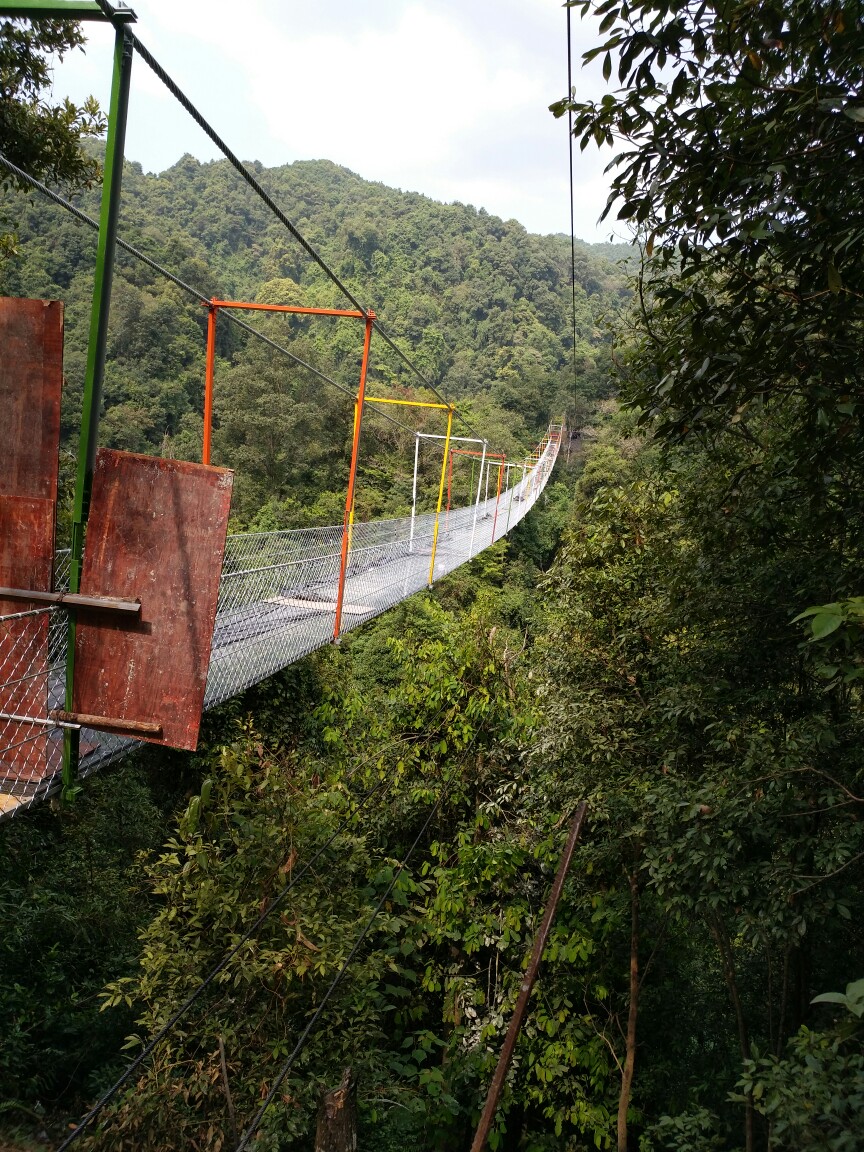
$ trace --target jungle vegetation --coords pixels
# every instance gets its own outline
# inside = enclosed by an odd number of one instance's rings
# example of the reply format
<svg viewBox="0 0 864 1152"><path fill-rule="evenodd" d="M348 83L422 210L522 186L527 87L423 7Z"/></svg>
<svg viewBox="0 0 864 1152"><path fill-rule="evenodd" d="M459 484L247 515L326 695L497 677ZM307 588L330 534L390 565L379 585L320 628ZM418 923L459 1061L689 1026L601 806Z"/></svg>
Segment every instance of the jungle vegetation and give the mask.
<svg viewBox="0 0 864 1152"><path fill-rule="evenodd" d="M591 806L493 1135L494 1149L527 1152L616 1148L621 1152L852 1152L864 1144L864 646L861 346L864 227L857 188L864 126L860 5L796 0L721 8L609 0L575 6L601 19L598 48L620 87L598 104L573 103L577 140L620 147L611 211L632 222L641 258L633 278L586 249L581 257L577 394L568 375L567 246L466 208L401 195L322 162L263 173L354 285L371 288L390 327L476 419L518 439L564 409L583 434L533 514L507 539L440 584L208 716L198 754L149 753L91 780L75 807L46 807L1 828L0 1041L1 1114L30 1130L78 1115L279 892L288 896L81 1144L94 1149L230 1149L383 896L374 926L264 1120L256 1149L312 1149L319 1101L350 1066L357 1082L360 1149L467 1150L574 805ZM221 348L219 450L244 478L236 520L258 529L296 521L302 505L325 517L338 491L339 463L306 385L228 329ZM133 235L208 291L330 299L220 167L186 159L157 178L129 166L127 223ZM195 455L202 319L144 272L123 265L117 291L105 432L118 446ZM5 292L56 292L85 308L87 234L30 201L18 210L19 256L2 270ZM365 474L369 515L400 508L404 445L382 428ZM290 346L350 377L357 350L300 322ZM304 453L261 460L257 423L292 436L304 421ZM70 382L83 344L83 320L70 322ZM380 384L401 383L382 358Z"/></svg>

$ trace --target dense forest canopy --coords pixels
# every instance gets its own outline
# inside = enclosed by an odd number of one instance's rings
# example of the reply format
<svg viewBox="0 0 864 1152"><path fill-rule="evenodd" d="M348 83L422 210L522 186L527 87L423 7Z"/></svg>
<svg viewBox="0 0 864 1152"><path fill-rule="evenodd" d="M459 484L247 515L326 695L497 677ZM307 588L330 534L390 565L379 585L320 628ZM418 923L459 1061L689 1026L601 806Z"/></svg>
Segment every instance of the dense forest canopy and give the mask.
<svg viewBox="0 0 864 1152"><path fill-rule="evenodd" d="M391 335L414 360L425 378L457 404L463 427L490 438L490 446L515 458L523 454L555 418L583 422L591 399L607 393L609 342L603 319L626 305L630 292L623 269L583 244L577 251L576 347L573 342L569 239L529 235L522 226L461 204L444 205L369 182L332 163L315 160L255 172L268 191L357 296L375 309ZM214 460L238 469L235 522L248 524L265 505L271 528L339 518L326 494L344 490L351 422L350 399L223 320L219 329ZM316 307L345 307L333 284L225 162L203 164L188 155L158 177L130 162L124 176L121 235L209 297ZM206 311L132 256L121 254L113 293L102 440L107 446L200 459ZM16 257L0 268L0 290L15 295L61 297L68 304L64 444L73 446L80 407L95 239L86 226L40 199L17 196L6 204L19 235ZM254 322L290 351L355 390L363 330L350 320L279 318ZM410 496L411 437L373 418L369 420L368 475L358 494L361 518L404 513ZM420 382L380 340L374 342L369 388L410 389ZM97 206L95 191L78 201L93 216ZM574 357L579 378L574 395ZM309 510L323 497L318 514Z"/></svg>
<svg viewBox="0 0 864 1152"><path fill-rule="evenodd" d="M103 1090L237 942L243 945L77 1145L93 1149L233 1149L346 961L346 973L265 1114L253 1146L261 1152L314 1148L324 1093L355 1083L358 1148L466 1152L576 802L589 800L589 824L577 851L489 1144L500 1152L853 1152L864 1145L864 646L861 352L864 251L857 184L864 116L862 6L793 0L715 7L607 0L574 6L600 23L596 53L620 86L600 103L572 103L577 142L620 146L611 210L634 225L639 257L617 267L589 247L578 250L577 391L571 377L567 239L529 236L515 223L373 185L326 161L257 172L324 254L483 431L513 452L562 409L585 433L566 447L546 495L515 533L445 581L208 716L199 753L143 755L91 780L76 806L42 810L0 829L0 1019L0 1117L44 1145ZM262 529L333 514L343 474L348 407L227 326L220 333L218 453L239 469L237 522ZM208 293L334 304L329 290L222 166L186 158L158 177L127 166L124 227L129 238ZM200 429L202 314L125 257L116 284L104 431L113 444L195 457ZM2 268L4 291L60 295L70 303L66 445L73 446L93 238L56 210L14 198L19 254ZM364 511L377 516L405 506L405 444L383 424L370 436ZM278 320L271 330L350 386L356 372L357 340L345 329ZM378 387L406 384L384 354L373 366ZM279 912L253 927L274 898Z"/></svg>

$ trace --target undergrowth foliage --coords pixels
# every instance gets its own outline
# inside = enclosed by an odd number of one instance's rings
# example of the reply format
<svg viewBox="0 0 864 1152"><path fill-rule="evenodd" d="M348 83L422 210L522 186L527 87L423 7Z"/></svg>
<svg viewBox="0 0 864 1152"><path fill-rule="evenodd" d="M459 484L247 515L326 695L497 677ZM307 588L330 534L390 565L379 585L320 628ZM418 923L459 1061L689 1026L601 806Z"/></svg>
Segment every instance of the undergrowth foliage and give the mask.
<svg viewBox="0 0 864 1152"><path fill-rule="evenodd" d="M618 404L596 404L573 471L547 493L526 526L442 584L230 704L209 720L196 759L159 755L88 786L86 812L46 811L4 833L0 1004L13 1023L0 1044L0 1083L24 1108L92 1099L116 1071L121 1034L133 1055L275 898L285 897L84 1139L90 1149L228 1149L256 1109L389 885L396 883L261 1126L257 1149L309 1149L320 1097L351 1066L359 1079L360 1147L462 1152L468 1147L575 804L590 808L489 1144L498 1152L741 1152L850 1152L861 1144L864 931L864 759L861 580L864 503L860 376L864 234L861 221L862 17L859 3L789 1L724 6L608 1L576 6L599 17L604 72L623 86L596 103L564 100L582 144L622 142L611 199L643 242L632 315L616 318ZM409 197L415 226L376 212L392 200L335 166L317 164L269 174L308 213L317 190L326 202L322 244L347 247L341 271L361 285L373 274L389 287L399 330L430 371L505 437L514 412L544 413L563 388L561 249L554 237L525 246L516 227ZM247 473L239 517L259 528L279 527L302 504L327 517L340 468L308 389L223 333L220 451L236 452ZM119 444L191 454L199 319L181 318L145 275L121 269L105 425ZM274 298L327 293L266 236L263 287L242 238L191 206L228 196L225 170L186 159L158 180L131 169L139 227L179 189L185 205L168 242L204 283L218 271L236 286ZM35 263L4 271L13 288L55 282L82 300L78 239L56 260L45 228L24 213ZM578 322L586 386L573 414L605 392L591 266L584 265ZM386 433L370 458L369 514L404 504L407 476ZM322 363L348 364L349 344L325 348L304 328L293 335ZM281 426L309 438L303 458L286 453ZM448 345L446 319L466 338L460 349ZM609 280L619 314L630 293ZM71 339L72 375L83 348ZM481 396L472 373L493 381Z"/></svg>

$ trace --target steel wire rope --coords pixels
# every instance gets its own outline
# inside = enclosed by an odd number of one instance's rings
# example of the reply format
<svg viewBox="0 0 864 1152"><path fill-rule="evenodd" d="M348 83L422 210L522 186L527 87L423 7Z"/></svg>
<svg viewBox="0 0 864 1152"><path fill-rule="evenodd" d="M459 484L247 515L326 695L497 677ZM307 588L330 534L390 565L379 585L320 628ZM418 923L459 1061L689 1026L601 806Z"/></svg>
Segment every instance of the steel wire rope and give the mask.
<svg viewBox="0 0 864 1152"><path fill-rule="evenodd" d="M196 988L172 1014L119 1077L105 1092L58 1147L56 1152L65 1152L79 1136L83 1134L93 1121L137 1071L165 1037L253 936L274 911L283 903L286 897L356 817L370 799L386 785L395 773L390 773L365 795L358 806L339 826L283 890L274 898L235 944L210 971Z"/></svg>
<svg viewBox="0 0 864 1152"><path fill-rule="evenodd" d="M66 210L83 223L98 231L100 223L81 209L9 160L4 154L0 152L0 166L19 178L24 180L46 197ZM353 399L356 395L350 389L332 378L231 312L226 311L227 319L237 326L253 335L286 356L299 366ZM209 305L210 300L203 292L186 282L133 245L118 236L117 245L202 304ZM372 408L375 414L406 431L414 433L414 429L379 408Z"/></svg>
<svg viewBox="0 0 864 1152"><path fill-rule="evenodd" d="M124 21L122 26L136 51L216 146L243 179L288 230L312 259L364 317L368 317L369 310L362 305L359 300L267 192L260 183L194 105ZM427 380L411 359L395 342L376 317L371 323L388 346L395 352L426 388L430 389L444 404L450 407L450 403L431 382ZM102 10L115 27L116 13L107 0L96 0ZM460 418L460 423L476 435L464 419Z"/></svg>
<svg viewBox="0 0 864 1152"><path fill-rule="evenodd" d="M246 1149L285 1078L293 1066L329 1001L341 982L347 970L373 926L384 904L390 895L447 794L446 789L432 807L419 833L403 859L352 948L324 995L318 1007L301 1034L293 1050L279 1070L265 1098L250 1122L234 1151L241 1152Z"/></svg>

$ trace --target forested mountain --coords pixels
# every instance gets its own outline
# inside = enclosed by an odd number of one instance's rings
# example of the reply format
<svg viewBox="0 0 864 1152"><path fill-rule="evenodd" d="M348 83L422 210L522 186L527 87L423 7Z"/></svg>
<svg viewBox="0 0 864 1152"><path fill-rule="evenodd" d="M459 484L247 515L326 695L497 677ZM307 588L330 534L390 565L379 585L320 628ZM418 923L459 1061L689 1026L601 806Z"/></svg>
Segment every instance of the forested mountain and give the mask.
<svg viewBox="0 0 864 1152"><path fill-rule="evenodd" d="M253 165L262 184L361 301L374 308L391 335L413 358L426 379L458 404L464 422L511 456L522 454L554 418L585 419L587 401L606 392L609 342L602 322L626 303L630 292L623 270L580 244L577 263L576 391L574 398L569 239L529 235L522 226L460 204L444 205L369 182L330 162L316 160L269 170ZM279 526L338 518L331 499L309 512L321 495L343 489L351 421L351 400L223 319L219 330L214 460L238 469L235 522L247 522L269 501L266 523ZM334 285L226 162L202 164L188 155L160 176L145 174L136 163L126 165L120 234L206 296L317 307L351 307ZM102 440L108 446L195 459L200 453L206 311L175 286L128 255L121 254L114 286ZM66 390L63 427L66 445L75 438L81 396L95 236L85 225L37 196L26 202L20 193L7 198L7 214L18 230L17 256L0 268L0 292L63 299L67 302ZM355 391L362 340L361 326L343 318L251 318L296 354ZM358 514L403 513L409 496L410 438L373 418ZM380 339L373 342L370 388L411 388L421 384ZM97 214L96 191L78 198L90 215Z"/></svg>
<svg viewBox="0 0 864 1152"><path fill-rule="evenodd" d="M519 529L439 584L208 715L196 756L153 750L86 780L77 803L42 807L0 829L0 1128L53 1147L161 1026L171 1027L76 1144L93 1152L230 1152L271 1092L252 1146L259 1152L312 1152L326 1094L343 1084L360 1152L467 1152L576 803L587 799L589 818L571 868L489 1143L496 1152L856 1152L864 1146L864 438L861 182L864 25L859 5L799 0L722 8L585 2L602 23L596 50L620 87L598 102L564 101L582 145L627 140L611 201L642 243L628 270L580 249L576 395L569 374L568 240L536 237L471 209L393 192L322 161L257 173L338 271L496 443L512 452L561 409L588 428ZM337 517L351 405L224 324L220 332L218 456L239 468L237 520L257 528ZM186 159L159 178L128 168L124 234L206 293L336 304L331 290L223 166ZM200 307L123 257L116 287L104 432L113 444L195 456L200 429L203 323ZM20 208L18 256L3 269L5 289L68 299L70 398L79 389L93 240L75 221L34 203ZM364 459L363 515L405 508L408 438L370 420ZM267 329L353 388L360 342L347 324L273 320ZM375 387L407 385L396 361L377 350ZM69 403L64 432L72 444L76 409Z"/></svg>

